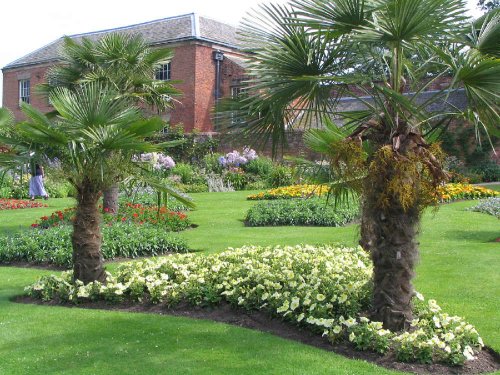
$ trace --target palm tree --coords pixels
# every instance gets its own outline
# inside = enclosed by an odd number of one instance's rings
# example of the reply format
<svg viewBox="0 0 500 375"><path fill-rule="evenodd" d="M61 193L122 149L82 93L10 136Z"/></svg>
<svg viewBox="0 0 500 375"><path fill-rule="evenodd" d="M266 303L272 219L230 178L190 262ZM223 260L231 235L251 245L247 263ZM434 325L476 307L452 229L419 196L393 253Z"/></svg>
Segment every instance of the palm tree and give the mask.
<svg viewBox="0 0 500 375"><path fill-rule="evenodd" d="M96 280L105 282L105 276L101 246L100 213L98 209L98 201L103 191L125 174L130 175L142 175L143 171L133 163L133 156L138 153L156 151L160 146L152 144L145 140L164 126L160 118L144 119L139 109L131 106L126 98L119 96L117 92L100 83L90 83L72 88L56 88L48 95L58 115L52 120L28 104L23 104L22 109L29 121L10 126L7 136L2 136L0 140L10 146L12 159L21 157L56 158L60 159L64 175L77 190L77 207L72 233L74 279L80 280L86 284ZM161 187L179 199L186 201L166 187Z"/></svg>
<svg viewBox="0 0 500 375"><path fill-rule="evenodd" d="M173 86L171 81L164 81L155 79L155 73L159 66L171 60L173 56L172 50L167 48L150 48L142 36L116 33L110 33L97 40L82 38L80 43L68 37L64 38L64 44L61 52L62 56L62 62L48 71L46 84L40 85L38 92L47 95L58 87L65 87L69 89L75 89L82 83L99 82L107 84L115 89L118 95L129 99L131 103L153 108L160 113L173 106L174 98L180 94ZM118 187L114 183L104 194L103 207L112 212L118 212Z"/></svg>
<svg viewBox="0 0 500 375"><path fill-rule="evenodd" d="M468 22L463 0L293 0L287 5L265 5L243 22L241 34L251 53L247 97L238 104L248 120L244 131L265 142L272 140L274 146L285 143L288 129L318 127L305 133L309 146L329 157L331 174L337 177L332 185L332 192L339 195L347 191L360 193L362 202L361 238L360 243L371 255L374 266L374 286L371 316L393 331L408 328L412 317L411 299L414 292L411 282L418 254L417 234L422 210L437 202L433 192L447 177L442 166L443 154L438 144L430 142L453 117L457 126L466 119L477 127L498 135L500 79L500 19L499 15L487 17L478 28ZM458 93L464 92L467 98L467 109L459 108L451 99ZM435 82L447 82L446 87L430 95L424 92ZM439 112L430 112L433 103L438 105ZM347 108L343 97L350 97ZM340 122L342 126L332 125L332 121Z"/></svg>

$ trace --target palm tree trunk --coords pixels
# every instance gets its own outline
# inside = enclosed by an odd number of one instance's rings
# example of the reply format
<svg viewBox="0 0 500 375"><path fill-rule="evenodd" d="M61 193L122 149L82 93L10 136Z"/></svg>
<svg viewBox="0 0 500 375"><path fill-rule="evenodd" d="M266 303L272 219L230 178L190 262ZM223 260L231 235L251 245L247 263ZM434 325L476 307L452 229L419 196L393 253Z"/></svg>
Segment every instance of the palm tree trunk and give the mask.
<svg viewBox="0 0 500 375"><path fill-rule="evenodd" d="M118 201L119 195L119 188L117 184L113 185L108 189L103 192L103 208L104 212L108 212L114 214L118 213L119 205Z"/></svg>
<svg viewBox="0 0 500 375"><path fill-rule="evenodd" d="M73 225L72 243L73 247L73 263L74 279L80 280L85 284L95 281L104 282L106 277L104 272L103 259L101 252L101 244L100 213L98 209L99 191L96 191L90 183L84 182L78 191L77 200L78 203L75 218Z"/></svg>
<svg viewBox="0 0 500 375"><path fill-rule="evenodd" d="M385 328L394 331L407 330L412 319L412 310L411 301L414 291L411 281L414 276L414 269L418 254L418 243L416 239L420 217L420 212L417 207L410 207L405 210L397 199L390 200L387 209L381 209L379 204L380 195L388 192L387 179L378 177L370 178L365 188L365 198L363 205L361 228L361 247L370 252L374 267L373 285L372 319L383 322Z"/></svg>

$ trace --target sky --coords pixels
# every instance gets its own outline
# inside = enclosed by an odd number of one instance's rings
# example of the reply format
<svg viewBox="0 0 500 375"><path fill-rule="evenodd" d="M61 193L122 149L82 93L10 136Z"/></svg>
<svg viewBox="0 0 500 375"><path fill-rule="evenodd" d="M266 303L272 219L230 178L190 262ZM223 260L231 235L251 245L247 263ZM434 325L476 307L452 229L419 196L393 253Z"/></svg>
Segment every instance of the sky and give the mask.
<svg viewBox="0 0 500 375"><path fill-rule="evenodd" d="M95 31L123 26L195 12L200 15L205 16L237 26L243 16L252 8L257 8L259 4L268 0L152 0L133 0L129 2L122 0L86 0L82 1L66 0L20 0L3 2L0 23L0 68L13 61L65 35L70 35ZM467 0L469 4L469 9L474 10L475 17L480 14L475 5L478 0ZM3 83L0 76L0 98L1 100ZM274 0L273 2L285 3L285 0Z"/></svg>

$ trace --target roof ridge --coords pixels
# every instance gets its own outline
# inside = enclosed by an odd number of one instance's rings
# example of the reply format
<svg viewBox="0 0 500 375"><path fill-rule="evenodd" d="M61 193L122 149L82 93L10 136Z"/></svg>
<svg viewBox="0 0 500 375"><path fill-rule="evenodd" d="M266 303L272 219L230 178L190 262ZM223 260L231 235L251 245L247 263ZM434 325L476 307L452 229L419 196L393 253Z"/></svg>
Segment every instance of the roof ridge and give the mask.
<svg viewBox="0 0 500 375"><path fill-rule="evenodd" d="M147 25L159 22L167 21L168 20L172 20L189 17L192 17L196 14L193 12L186 14L168 17L153 20L129 25L95 31L83 33L68 35L67 36L71 38L97 34L110 32L113 31L125 30L139 26Z"/></svg>

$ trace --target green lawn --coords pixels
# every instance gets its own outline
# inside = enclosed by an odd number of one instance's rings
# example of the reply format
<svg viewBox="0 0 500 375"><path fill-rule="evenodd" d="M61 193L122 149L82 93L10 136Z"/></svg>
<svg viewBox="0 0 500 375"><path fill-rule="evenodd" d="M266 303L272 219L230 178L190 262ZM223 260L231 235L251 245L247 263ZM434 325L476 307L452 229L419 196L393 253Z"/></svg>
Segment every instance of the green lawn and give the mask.
<svg viewBox="0 0 500 375"><path fill-rule="evenodd" d="M75 200L72 198L65 198L63 199L50 199L46 201L38 200L37 201L48 205L48 207L24 209L0 211L0 234L6 233L10 233L25 229L28 227L38 219L43 216L48 215L57 210L61 210L67 207L75 206Z"/></svg>
<svg viewBox="0 0 500 375"><path fill-rule="evenodd" d="M349 360L334 354L259 332L208 321L144 314L15 304L8 299L23 292L23 287L48 271L0 266L0 374L41 374L56 373L87 374L370 374L385 374L394 373L360 361ZM450 313L464 316L479 329L487 345L500 351L500 319L497 306L500 295L500 277L497 270L500 263L500 243L490 242L500 235L498 219L488 215L464 210L476 202L461 202L442 206L436 214L428 211L423 218L421 241L421 260L417 270L416 287L428 298L434 298ZM192 247L206 253L220 251L229 246L240 246L244 244L283 244L337 242L352 245L356 244L357 226L341 228L285 227L271 228L246 228L241 221L248 207L255 203L243 200L248 192L235 193L193 194L199 207L189 215L199 227L182 233ZM0 212L0 230L14 231L28 226L38 217L70 204L69 200L51 199L51 208L26 210L21 212Z"/></svg>

